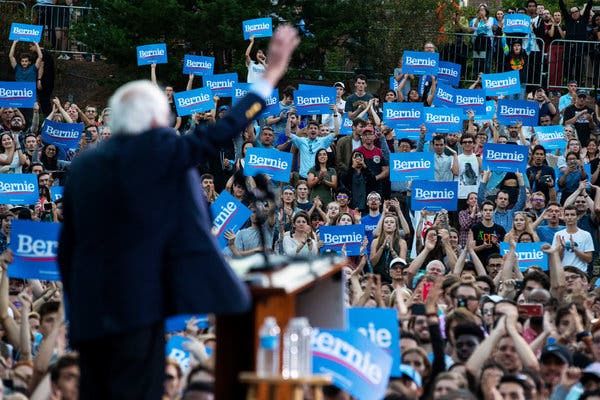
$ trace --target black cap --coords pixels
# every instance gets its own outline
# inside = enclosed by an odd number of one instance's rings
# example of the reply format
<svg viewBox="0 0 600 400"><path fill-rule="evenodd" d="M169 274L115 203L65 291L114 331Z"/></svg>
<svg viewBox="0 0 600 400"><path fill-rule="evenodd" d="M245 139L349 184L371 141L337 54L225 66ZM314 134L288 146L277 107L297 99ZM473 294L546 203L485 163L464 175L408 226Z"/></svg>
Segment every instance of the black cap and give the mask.
<svg viewBox="0 0 600 400"><path fill-rule="evenodd" d="M544 358L550 355L554 356L560 359L565 363L571 365L573 362L573 357L571 352L564 345L557 343L553 343L553 344L545 346L542 351L540 358L540 361L543 362Z"/></svg>

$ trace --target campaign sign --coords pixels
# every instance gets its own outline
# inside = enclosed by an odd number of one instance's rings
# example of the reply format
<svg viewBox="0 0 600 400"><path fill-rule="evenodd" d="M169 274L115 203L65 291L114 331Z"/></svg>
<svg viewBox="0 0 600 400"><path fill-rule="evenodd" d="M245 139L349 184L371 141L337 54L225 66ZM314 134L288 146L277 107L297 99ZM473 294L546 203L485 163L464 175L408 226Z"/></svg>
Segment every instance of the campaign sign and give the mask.
<svg viewBox="0 0 600 400"><path fill-rule="evenodd" d="M58 200L62 199L64 191L64 187L62 186L52 186L50 189L52 201L55 202Z"/></svg>
<svg viewBox="0 0 600 400"><path fill-rule="evenodd" d="M185 375L191 368L192 357L190 352L183 346L184 343L190 341L190 339L183 336L177 335L173 335L166 344L165 349L165 354L167 359L171 359L177 362L181 368Z"/></svg>
<svg viewBox="0 0 600 400"><path fill-rule="evenodd" d="M455 103L455 96L457 89L455 89L450 86L440 82L437 86L433 101L433 105L437 107L453 107Z"/></svg>
<svg viewBox="0 0 600 400"><path fill-rule="evenodd" d="M505 125L515 125L520 121L525 126L534 126L538 125L539 104L535 101L519 100L512 100L500 99L498 101L497 118L499 123Z"/></svg>
<svg viewBox="0 0 600 400"><path fill-rule="evenodd" d="M434 152L409 152L407 153L390 153L390 181L395 182L399 181L422 180L434 180Z"/></svg>
<svg viewBox="0 0 600 400"><path fill-rule="evenodd" d="M10 29L9 40L13 41L15 40L25 42L40 42L43 30L43 26L39 25L34 25L17 23L13 22Z"/></svg>
<svg viewBox="0 0 600 400"><path fill-rule="evenodd" d="M504 25L503 32L508 35L516 33L521 34L528 34L532 33L531 26L531 17L525 14L517 13L515 14L506 14L503 21Z"/></svg>
<svg viewBox="0 0 600 400"><path fill-rule="evenodd" d="M232 196L229 192L224 190L219 195L210 207L212 217L213 215L212 232L222 249L227 247L228 241L225 237L226 230L233 230L236 234L252 214L251 210L244 205Z"/></svg>
<svg viewBox="0 0 600 400"><path fill-rule="evenodd" d="M520 270L524 271L528 268L534 266L539 266L544 270L548 270L548 255L542 251L541 246L545 243L541 242L536 242L534 243L516 243L516 253ZM500 252L504 257L509 251L509 243L505 242L500 242Z"/></svg>
<svg viewBox="0 0 600 400"><path fill-rule="evenodd" d="M183 72L184 74L205 75L213 75L215 61L214 57L192 55L187 54L184 55Z"/></svg>
<svg viewBox="0 0 600 400"><path fill-rule="evenodd" d="M418 211L425 209L432 211L438 211L442 209L449 211L456 211L457 207L458 193L458 181L413 181L411 193L411 210Z"/></svg>
<svg viewBox="0 0 600 400"><path fill-rule="evenodd" d="M348 117L344 117L340 129L339 135L348 135L352 134L353 121L349 118Z"/></svg>
<svg viewBox="0 0 600 400"><path fill-rule="evenodd" d="M214 107L213 95L209 88L200 88L187 91L174 93L174 100L178 116L184 116L212 110Z"/></svg>
<svg viewBox="0 0 600 400"><path fill-rule="evenodd" d="M437 76L438 80L438 84L441 82L450 85L454 86L458 86L460 81L461 71L461 66L462 65L446 61L440 61L438 67L438 74Z"/></svg>
<svg viewBox="0 0 600 400"><path fill-rule="evenodd" d="M213 95L217 95L220 97L232 97L233 87L238 82L238 78L237 73L227 73L223 74L219 74L206 76L203 77L203 86L210 89Z"/></svg>
<svg viewBox="0 0 600 400"><path fill-rule="evenodd" d="M248 148L246 154L245 160L244 175L247 176L255 176L256 174L263 173L269 175L272 180L280 182L289 182L290 178L292 163L292 155L291 153L279 151L275 149L257 148Z"/></svg>
<svg viewBox="0 0 600 400"><path fill-rule="evenodd" d="M547 150L553 150L562 149L566 148L567 141L565 139L565 134L564 129L562 125L552 125L548 126L534 126L534 133L536 137L539 141L542 146Z"/></svg>
<svg viewBox="0 0 600 400"><path fill-rule="evenodd" d="M49 280L55 281L60 280L60 276L57 261L57 253L60 223L41 222L37 222L29 220L20 220L14 219L12 223L9 248L14 252L14 261L9 270L8 276L12 278Z"/></svg>
<svg viewBox="0 0 600 400"><path fill-rule="evenodd" d="M437 53L426 52L404 51L402 61L402 73L418 75L431 75L435 76L438 74L439 54Z"/></svg>
<svg viewBox="0 0 600 400"><path fill-rule="evenodd" d="M424 113L424 106L422 103L402 102L387 102L383 104L383 120L386 126L395 129L403 129L407 128L414 129L418 132L423 121Z"/></svg>
<svg viewBox="0 0 600 400"><path fill-rule="evenodd" d="M492 74L482 74L482 86L487 96L504 96L512 94L519 94L521 90L519 73L516 69L512 71Z"/></svg>
<svg viewBox="0 0 600 400"><path fill-rule="evenodd" d="M330 375L333 380L333 384L358 399L379 399L384 397L392 366L392 357L378 347L356 330L343 331L339 330L328 330L313 328L311 334L311 340L313 355L313 373Z"/></svg>
<svg viewBox="0 0 600 400"><path fill-rule="evenodd" d="M36 204L39 199L37 174L0 174L0 204L25 205L29 205Z"/></svg>
<svg viewBox="0 0 600 400"><path fill-rule="evenodd" d="M395 91L393 92L397 92L399 84L399 80L398 82L395 78L395 76L390 76L389 81L389 89Z"/></svg>
<svg viewBox="0 0 600 400"><path fill-rule="evenodd" d="M503 144L485 143L482 158L482 166L483 170L490 169L491 171L504 172L518 172L525 173L528 161L528 146L515 145L511 144Z"/></svg>
<svg viewBox="0 0 600 400"><path fill-rule="evenodd" d="M261 113L262 117L279 115L281 111L280 106L279 97L279 93L277 88L275 88L269 97L265 101L266 105L265 109Z"/></svg>
<svg viewBox="0 0 600 400"><path fill-rule="evenodd" d="M455 93L455 99L454 103L455 107L461 108L466 115L467 110L472 110L476 114L486 114L486 98L485 91L481 89L457 89Z"/></svg>
<svg viewBox="0 0 600 400"><path fill-rule="evenodd" d="M394 130L395 134L395 138L398 139L407 138L411 140L419 140L420 138L420 128L402 128L404 129L395 128ZM432 133L428 132L426 134L426 140L430 140L430 135L432 138Z"/></svg>
<svg viewBox="0 0 600 400"><path fill-rule="evenodd" d="M167 53L166 44L161 43L159 44L153 44L141 46L136 46L137 58L137 65L139 66L153 64L163 64L168 62L167 57Z"/></svg>
<svg viewBox="0 0 600 400"><path fill-rule="evenodd" d="M399 333L397 313L395 310L387 308L367 308L353 307L348 309L348 322L351 329L355 329L377 346L391 356L393 360L392 365L391 376L401 376L399 368L401 363L400 350L398 345L399 341Z"/></svg>
<svg viewBox="0 0 600 400"><path fill-rule="evenodd" d="M244 40L248 40L252 35L255 38L267 37L271 37L273 32L272 19L270 18L258 18L260 19L255 19L243 21L242 25Z"/></svg>
<svg viewBox="0 0 600 400"><path fill-rule="evenodd" d="M32 108L36 100L36 82L8 82L0 81L0 107L31 108Z"/></svg>
<svg viewBox="0 0 600 400"><path fill-rule="evenodd" d="M165 321L165 333L171 333L173 332L184 331L189 320L193 317L198 321L195 326L199 329L209 328L210 324L208 320L208 315L191 315L185 314L187 315L179 315L168 317Z"/></svg>
<svg viewBox="0 0 600 400"><path fill-rule="evenodd" d="M56 122L49 119L45 119L42 129L42 138L43 142L61 147L65 149L76 148L81 137L84 127L84 123L68 123Z"/></svg>
<svg viewBox="0 0 600 400"><path fill-rule="evenodd" d="M324 244L321 249L321 254L326 250L333 250L342 255L342 246L346 245L346 255L351 256L356 256L360 255L360 249L365 233L364 225L360 224L352 224L354 225L326 226L322 226L319 231L320 239Z"/></svg>
<svg viewBox="0 0 600 400"><path fill-rule="evenodd" d="M336 103L336 95L337 89L334 87L324 87L315 87L308 89L300 89L294 92L294 106L296 109L298 115L307 115L330 114L331 112L330 106Z"/></svg>
<svg viewBox="0 0 600 400"><path fill-rule="evenodd" d="M232 90L232 105L234 105L242 99L242 98L246 96L250 89L251 83L243 83L237 82L239 83L234 84Z"/></svg>
<svg viewBox="0 0 600 400"><path fill-rule="evenodd" d="M489 100L485 102L485 113L481 114L475 113L474 120L477 121L490 121L493 119L496 112L496 105L494 101L493 100Z"/></svg>
<svg viewBox="0 0 600 400"><path fill-rule="evenodd" d="M438 108L426 107L424 110L424 122L429 132L436 133L451 133L462 132L462 123L464 118L464 114L462 110L458 108Z"/></svg>

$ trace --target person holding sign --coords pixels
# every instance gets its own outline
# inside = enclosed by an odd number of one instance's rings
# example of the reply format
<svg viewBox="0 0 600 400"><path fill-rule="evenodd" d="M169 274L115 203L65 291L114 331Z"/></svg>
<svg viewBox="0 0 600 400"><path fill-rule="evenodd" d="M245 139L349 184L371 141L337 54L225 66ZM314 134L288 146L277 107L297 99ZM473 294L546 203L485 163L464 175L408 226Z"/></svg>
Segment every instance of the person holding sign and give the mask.
<svg viewBox="0 0 600 400"><path fill-rule="evenodd" d="M57 256L70 316L69 334L72 346L80 352L81 377L80 399L160 399L163 392L165 355L164 320L170 315L207 313L232 313L245 311L250 303L248 290L223 259L221 250L212 234L199 176L194 167L212 153L217 146L238 136L251 121L259 116L266 106L265 101L286 71L293 52L299 42L296 30L288 25L281 25L272 37L269 48L270 62L262 79L253 84L248 94L236 104L228 114L213 125L201 125L188 135L179 137L170 126L170 110L168 100L157 86L148 81L133 81L118 89L110 99L112 138L100 146L81 153L73 162L64 190L63 203L64 222L60 236ZM152 197L153 210L171 210L168 215L138 206L148 202L148 187L161 188Z"/></svg>
<svg viewBox="0 0 600 400"><path fill-rule="evenodd" d="M249 40L249 44L246 50L245 55L245 63L248 70L247 79L247 83L253 83L263 76L267 65L266 62L266 56L261 48L253 52L254 40L254 36L250 36ZM254 52L254 57L251 56Z"/></svg>
<svg viewBox="0 0 600 400"><path fill-rule="evenodd" d="M36 82L38 80L38 73L42 64L42 59L43 55L38 43L34 43L35 49L37 56L35 63L32 63L32 56L28 53L21 53L19 57L19 64L15 56L15 49L18 42L16 39L12 44L9 53L9 58L10 64L15 73L15 81L20 82L26 81L27 82Z"/></svg>

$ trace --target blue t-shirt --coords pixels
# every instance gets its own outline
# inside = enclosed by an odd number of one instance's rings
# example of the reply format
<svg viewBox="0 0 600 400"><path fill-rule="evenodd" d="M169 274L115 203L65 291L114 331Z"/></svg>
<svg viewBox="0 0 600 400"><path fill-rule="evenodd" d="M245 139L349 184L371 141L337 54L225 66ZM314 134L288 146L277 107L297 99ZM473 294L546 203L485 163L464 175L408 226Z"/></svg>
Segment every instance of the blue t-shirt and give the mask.
<svg viewBox="0 0 600 400"><path fill-rule="evenodd" d="M540 225L536 230L541 242L545 242L549 244L553 244L554 234L560 230L565 229L565 226L560 225L556 228L553 228L547 225Z"/></svg>
<svg viewBox="0 0 600 400"><path fill-rule="evenodd" d="M36 82L37 78L37 67L34 65L30 65L26 70L18 63L15 67L15 81L20 82Z"/></svg>
<svg viewBox="0 0 600 400"><path fill-rule="evenodd" d="M368 240L367 253L370 254L370 249L373 238L373 232L376 228L382 214L380 214L376 217L372 217L369 213L361 218L361 222L365 228L365 234Z"/></svg>

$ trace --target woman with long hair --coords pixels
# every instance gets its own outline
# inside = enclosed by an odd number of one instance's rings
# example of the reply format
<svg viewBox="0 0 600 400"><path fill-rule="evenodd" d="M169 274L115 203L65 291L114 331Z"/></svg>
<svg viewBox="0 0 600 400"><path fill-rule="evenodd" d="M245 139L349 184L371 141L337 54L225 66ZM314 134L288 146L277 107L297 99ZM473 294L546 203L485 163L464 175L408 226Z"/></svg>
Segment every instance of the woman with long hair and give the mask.
<svg viewBox="0 0 600 400"><path fill-rule="evenodd" d="M468 235L473 225L481 221L481 213L479 209L478 202L477 193L473 192L468 194L466 202L466 208L460 211L459 214L460 238L459 243L463 248L466 244Z"/></svg>
<svg viewBox="0 0 600 400"><path fill-rule="evenodd" d="M357 209L362 213L368 212L366 199L368 194L375 190L376 184L376 179L374 175L367 167L365 161L364 156L360 151L354 150L352 153L350 164L347 169L340 174L340 184L351 192L351 197L348 206L353 209Z"/></svg>
<svg viewBox="0 0 600 400"><path fill-rule="evenodd" d="M46 144L42 149L40 157L40 162L43 164L46 171L54 171L59 169L58 162L58 149L56 145L50 144Z"/></svg>
<svg viewBox="0 0 600 400"><path fill-rule="evenodd" d="M301 255L307 256L308 255L316 256L319 251L317 239L309 223L309 216L303 211L299 211L293 218L293 227L291 231L285 232L282 243L283 253L290 256Z"/></svg>
<svg viewBox="0 0 600 400"><path fill-rule="evenodd" d="M524 233L529 233L533 239L534 242L538 242L539 238L536 232L531 226L528 218L525 212L519 211L514 213L513 220L512 228L505 236L503 241L510 243L511 241L518 242L520 236Z"/></svg>
<svg viewBox="0 0 600 400"><path fill-rule="evenodd" d="M391 260L399 257L405 259L407 252L407 245L405 240L400 237L400 224L398 218L392 214L383 214L383 219L382 230L379 236L372 241L371 248L370 259L374 273L381 275L381 283L392 283L389 269L389 265Z"/></svg>
<svg viewBox="0 0 600 400"><path fill-rule="evenodd" d="M334 200L332 192L337 188L337 173L333 166L333 157L330 157L328 153L325 149L320 149L315 155L315 164L308 172L307 184L311 191L310 198L312 201L315 197L319 197L324 205Z"/></svg>
<svg viewBox="0 0 600 400"><path fill-rule="evenodd" d="M22 173L22 166L25 165L28 160L26 156L23 153L19 145L17 139L16 141L10 133L3 133L0 137L0 173Z"/></svg>
<svg viewBox="0 0 600 400"><path fill-rule="evenodd" d="M523 93L524 95L527 80L528 60L528 56L522 46L522 42L520 40L516 40L511 44L511 49L505 59L505 71L518 71L520 78L522 90L520 94L514 96L522 97Z"/></svg>

